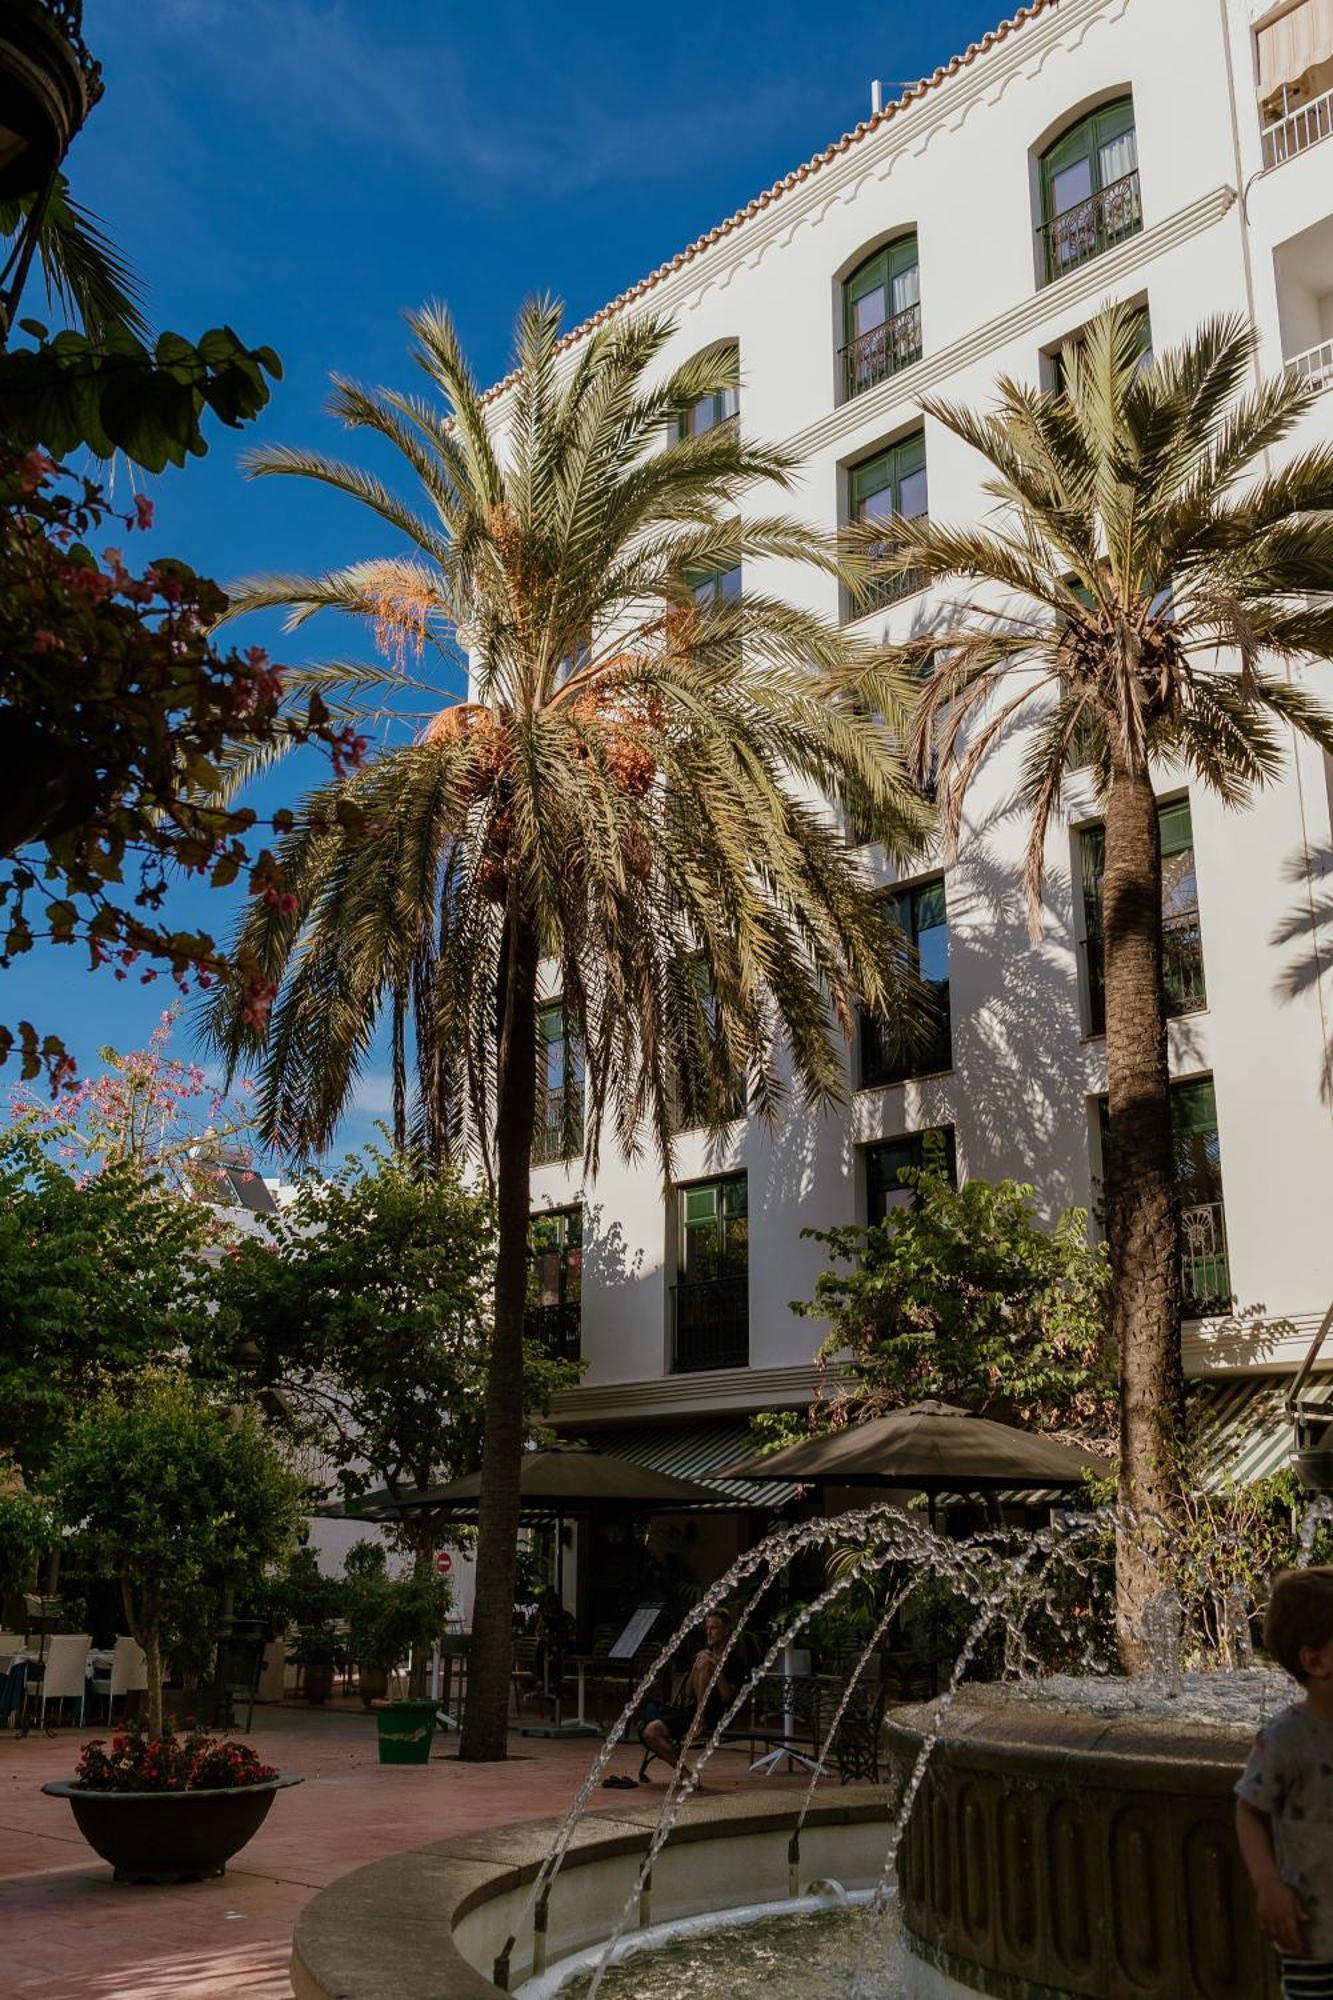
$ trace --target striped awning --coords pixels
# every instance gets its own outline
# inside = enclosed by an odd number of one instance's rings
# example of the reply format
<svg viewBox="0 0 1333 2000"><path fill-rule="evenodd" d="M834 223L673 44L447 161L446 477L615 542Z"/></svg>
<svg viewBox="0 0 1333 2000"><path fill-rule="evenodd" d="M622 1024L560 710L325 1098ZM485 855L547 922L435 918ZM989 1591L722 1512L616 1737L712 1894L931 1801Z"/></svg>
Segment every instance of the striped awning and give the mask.
<svg viewBox="0 0 1333 2000"><path fill-rule="evenodd" d="M596 1430L588 1439L599 1450L664 1473L713 1485L734 1505L737 1501L749 1508L766 1513L783 1509L801 1490L793 1483L715 1477L718 1469L735 1464L754 1448L745 1420L697 1425L643 1427L634 1429Z"/></svg>
<svg viewBox="0 0 1333 2000"><path fill-rule="evenodd" d="M1293 1428L1284 1403L1292 1385L1292 1377L1267 1374L1198 1379L1190 1384L1190 1404L1200 1456L1201 1484L1211 1490L1228 1483L1247 1484L1267 1477L1288 1465L1293 1447ZM1328 1406L1333 1416L1333 1376L1315 1376L1305 1385L1301 1401L1308 1407Z"/></svg>

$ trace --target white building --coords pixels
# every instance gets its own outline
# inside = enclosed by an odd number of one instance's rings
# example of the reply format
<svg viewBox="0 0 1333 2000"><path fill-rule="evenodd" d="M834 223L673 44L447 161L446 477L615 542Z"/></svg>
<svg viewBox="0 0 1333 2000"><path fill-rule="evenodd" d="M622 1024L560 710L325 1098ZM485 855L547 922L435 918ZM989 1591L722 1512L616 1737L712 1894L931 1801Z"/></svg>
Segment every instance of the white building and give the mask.
<svg viewBox="0 0 1333 2000"><path fill-rule="evenodd" d="M1333 433L1333 0L1296 0L1262 12L1248 0L1039 0L648 277L606 311L648 305L676 319L673 361L718 342L739 345L741 428L793 447L805 465L794 507L827 530L870 503L964 521L983 510L981 461L919 411L924 392L980 406L1000 373L1047 380L1057 348L1110 299L1141 302L1156 347L1177 343L1213 313L1250 315L1261 331L1263 372L1298 366L1326 388L1292 447ZM533 1174L551 1316L588 1363L582 1384L558 1405L557 1423L678 1468L704 1471L733 1457L749 1412L809 1399L818 1329L788 1308L811 1293L822 1255L801 1230L868 1217L926 1130L949 1132L959 1174L1032 1180L1047 1212L1097 1201L1104 1052L1096 1010L1096 806L1090 784L1074 781L1051 839L1043 937L1030 944L1019 882L1024 819L1006 813L1022 744L1011 743L982 772L956 866L925 860L901 879L874 858L921 937L924 970L947 979L947 1038L905 1079L883 1076L870 1043L851 1050L848 1108L818 1117L793 1110L776 1130L738 1119L720 1145L684 1132L668 1195L651 1160L629 1168L610 1152L597 1179L556 1158ZM1176 775L1161 774L1169 963L1178 1012L1169 1038L1189 1173L1181 1192L1190 1241L1184 1279L1197 1311L1184 1336L1190 1372L1274 1377L1295 1367L1333 1293L1333 1104L1319 1091L1333 1011L1333 978L1292 979L1333 937L1311 925L1330 888L1333 775L1317 751L1296 747L1286 777L1238 815ZM752 580L836 617L831 581L773 563ZM721 1234L732 1271L710 1289L689 1286L695 1232ZM865 616L866 630L900 636L931 607L917 592Z"/></svg>

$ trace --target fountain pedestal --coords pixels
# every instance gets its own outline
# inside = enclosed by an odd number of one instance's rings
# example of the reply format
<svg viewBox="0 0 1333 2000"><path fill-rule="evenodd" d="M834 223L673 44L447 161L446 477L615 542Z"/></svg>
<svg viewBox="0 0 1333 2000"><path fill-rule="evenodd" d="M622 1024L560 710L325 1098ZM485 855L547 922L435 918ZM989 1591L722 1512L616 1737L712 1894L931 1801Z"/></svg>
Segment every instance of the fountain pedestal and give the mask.
<svg viewBox="0 0 1333 2000"><path fill-rule="evenodd" d="M941 1718L939 1735L909 1817L899 1857L899 1905L911 1954L963 1990L1020 2000L1279 2000L1276 1959L1256 1928L1253 1895L1234 1837L1234 1787L1254 1734L1245 1726L1103 1715L1035 1706L1004 1687L964 1688ZM895 1711L888 1728L896 1772L905 1777L934 1723L936 1704Z"/></svg>

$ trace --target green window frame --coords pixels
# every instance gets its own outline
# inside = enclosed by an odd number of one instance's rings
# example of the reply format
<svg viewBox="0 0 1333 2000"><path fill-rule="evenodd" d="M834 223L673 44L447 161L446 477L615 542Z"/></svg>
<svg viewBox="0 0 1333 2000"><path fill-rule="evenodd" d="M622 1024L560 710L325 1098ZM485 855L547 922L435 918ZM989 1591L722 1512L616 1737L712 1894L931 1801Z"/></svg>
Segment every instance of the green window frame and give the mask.
<svg viewBox="0 0 1333 2000"><path fill-rule="evenodd" d="M919 429L848 470L848 512L852 522L886 521L900 515L911 519L928 517L929 505L925 433ZM877 582L854 599L847 597L844 614L855 618L920 590L925 580L920 572L912 570Z"/></svg>
<svg viewBox="0 0 1333 2000"><path fill-rule="evenodd" d="M527 1334L553 1358L571 1360L581 1357L581 1288L583 1237L583 1210L580 1204L533 1213L529 1224Z"/></svg>
<svg viewBox="0 0 1333 2000"><path fill-rule="evenodd" d="M533 1151L535 1165L575 1157L583 1149L583 1104L584 1066L581 1049L570 1031L562 998L540 1005L537 1015L537 1111Z"/></svg>
<svg viewBox="0 0 1333 2000"><path fill-rule="evenodd" d="M920 282L918 236L914 230L887 243L862 262L843 283L843 396L848 400L921 358Z"/></svg>
<svg viewBox="0 0 1333 2000"><path fill-rule="evenodd" d="M690 1372L745 1366L748 1361L748 1182L743 1172L689 1184L678 1188L677 1282L674 1291L672 1372Z"/></svg>
<svg viewBox="0 0 1333 2000"><path fill-rule="evenodd" d="M1163 977L1168 1014L1173 1018L1205 1009L1207 996L1191 809L1188 795L1158 802L1158 812L1162 870ZM1105 1033L1103 886L1105 859L1105 828L1100 822L1078 829L1079 868L1083 906L1085 970L1088 1033L1097 1036Z"/></svg>
<svg viewBox="0 0 1333 2000"><path fill-rule="evenodd" d="M1180 1220L1180 1279L1183 1311L1186 1317L1203 1317L1230 1311L1232 1301L1219 1130L1214 1079L1211 1074L1172 1082L1170 1089L1174 1192ZM1109 1155L1110 1137L1107 1099L1097 1099L1104 1171Z"/></svg>
<svg viewBox="0 0 1333 2000"><path fill-rule="evenodd" d="M711 1099L721 1088L716 1073L717 1008L710 967L702 953L690 955L682 977L695 991L680 994L681 1019L685 1029L678 1055L674 1087L674 1129L683 1132L713 1123ZM745 1074L737 1070L721 1093L721 1122L732 1122L745 1116L747 1095Z"/></svg>
<svg viewBox="0 0 1333 2000"><path fill-rule="evenodd" d="M720 424L737 419L739 414L739 387L734 385L729 388L711 393L698 399L675 419L674 434L677 441L705 435ZM732 352L738 356L739 349L733 348Z"/></svg>
<svg viewBox="0 0 1333 2000"><path fill-rule="evenodd" d="M1052 393L1065 394L1065 353L1071 347L1082 349L1085 335L1080 331L1061 343L1048 357L1049 375ZM1150 314L1149 308L1145 305L1134 314L1135 330L1138 340L1140 372L1152 365L1154 355Z"/></svg>
<svg viewBox="0 0 1333 2000"><path fill-rule="evenodd" d="M905 1172L920 1172L935 1159L939 1158L950 1186L957 1187L955 1128L950 1124L875 1142L865 1147L865 1179L868 1223L871 1227L882 1223L893 1208L919 1206L919 1193L915 1188L904 1183L902 1177Z"/></svg>
<svg viewBox="0 0 1333 2000"><path fill-rule="evenodd" d="M692 591L696 603L702 607L724 604L740 596L742 588L742 566L738 564L728 571L698 570L687 572L686 581Z"/></svg>
<svg viewBox="0 0 1333 2000"><path fill-rule="evenodd" d="M1042 239L1046 282L1066 274L1142 228L1135 115L1132 95L1102 105L1074 123L1047 149L1041 160Z"/></svg>
<svg viewBox="0 0 1333 2000"><path fill-rule="evenodd" d="M860 1024L860 1088L874 1088L948 1070L953 1067L949 981L949 934L945 879L942 875L904 886L890 894L892 917L910 944L920 976L933 1001L930 1034L907 1047L891 1040L882 1021L863 1009Z"/></svg>

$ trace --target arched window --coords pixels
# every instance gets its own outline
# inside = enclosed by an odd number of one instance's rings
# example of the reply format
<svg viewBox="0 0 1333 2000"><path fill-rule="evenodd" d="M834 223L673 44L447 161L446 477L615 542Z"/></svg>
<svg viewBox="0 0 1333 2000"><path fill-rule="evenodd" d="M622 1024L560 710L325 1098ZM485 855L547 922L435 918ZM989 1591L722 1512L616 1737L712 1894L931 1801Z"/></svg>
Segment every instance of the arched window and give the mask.
<svg viewBox="0 0 1333 2000"><path fill-rule="evenodd" d="M845 401L922 358L918 245L915 232L892 240L866 259L843 283L844 345L842 351L842 391Z"/></svg>
<svg viewBox="0 0 1333 2000"><path fill-rule="evenodd" d="M701 397L679 416L676 422L676 434L679 439L703 435L720 424L737 421L739 409L739 392L735 386ZM738 349L733 345L731 352L733 359L738 358Z"/></svg>
<svg viewBox="0 0 1333 2000"><path fill-rule="evenodd" d="M1049 283L1097 256L1143 228L1133 101L1127 96L1097 108L1068 129L1043 155L1041 163L1042 221L1040 230L1044 279Z"/></svg>

